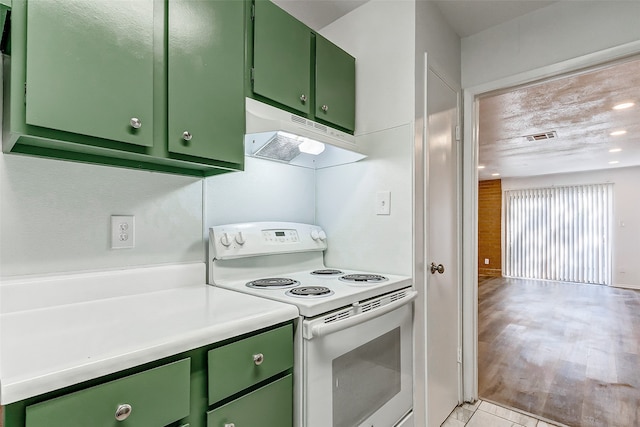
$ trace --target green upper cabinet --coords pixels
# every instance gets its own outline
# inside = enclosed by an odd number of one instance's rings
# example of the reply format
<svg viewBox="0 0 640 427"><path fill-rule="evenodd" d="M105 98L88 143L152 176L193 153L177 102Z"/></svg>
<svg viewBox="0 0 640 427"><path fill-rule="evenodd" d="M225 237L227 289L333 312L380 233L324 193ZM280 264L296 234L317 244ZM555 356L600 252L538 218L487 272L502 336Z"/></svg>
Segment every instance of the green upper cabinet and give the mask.
<svg viewBox="0 0 640 427"><path fill-rule="evenodd" d="M13 0L11 16L11 58L5 56L5 79L10 89L6 91L5 114L7 119L2 143L4 152L8 152L198 176L207 176L244 168L246 31L250 2L243 0Z"/></svg>
<svg viewBox="0 0 640 427"><path fill-rule="evenodd" d="M27 4L27 21L26 123L33 125L144 146L153 146L153 0L138 0L130 2L125 7L121 2L86 0L30 0Z"/></svg>
<svg viewBox="0 0 640 427"><path fill-rule="evenodd" d="M212 1L184 0L170 0L169 5L168 26L168 144L171 152L242 164L244 156L242 139L245 129L244 76L245 20L245 3L241 0L216 0Z"/></svg>
<svg viewBox="0 0 640 427"><path fill-rule="evenodd" d="M311 98L311 78L310 74L311 58L311 30L302 23L269 1L265 0L256 0L254 8L253 59L253 93L306 114L310 114Z"/></svg>
<svg viewBox="0 0 640 427"><path fill-rule="evenodd" d="M321 36L316 35L315 110L315 117L321 120L352 131L355 127L355 58Z"/></svg>
<svg viewBox="0 0 640 427"><path fill-rule="evenodd" d="M268 0L255 0L253 26L252 51L253 55L251 96L260 101L265 102L350 133L355 131L355 58L337 46L315 32Z"/></svg>

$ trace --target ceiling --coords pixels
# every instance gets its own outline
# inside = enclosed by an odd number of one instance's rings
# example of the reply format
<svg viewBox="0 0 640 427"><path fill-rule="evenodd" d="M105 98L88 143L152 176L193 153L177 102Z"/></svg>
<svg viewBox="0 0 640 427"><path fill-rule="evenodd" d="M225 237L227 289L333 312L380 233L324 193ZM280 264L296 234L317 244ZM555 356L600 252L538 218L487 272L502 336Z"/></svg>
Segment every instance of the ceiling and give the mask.
<svg viewBox="0 0 640 427"><path fill-rule="evenodd" d="M479 102L479 165L485 168L478 170L479 179L497 179L492 174L499 173L501 178L595 170L640 165L640 57L577 74L511 90L505 93L481 98ZM528 141L524 136L556 131L556 137L546 140ZM614 111L613 106L624 102L635 102L635 107ZM626 131L623 135L611 136L612 131Z"/></svg>
<svg viewBox="0 0 640 427"><path fill-rule="evenodd" d="M433 1L441 11L445 19L460 37L465 37L556 2L554 1L530 0L419 0L417 1ZM368 0L274 0L275 3L295 17L316 31L324 27L365 3Z"/></svg>

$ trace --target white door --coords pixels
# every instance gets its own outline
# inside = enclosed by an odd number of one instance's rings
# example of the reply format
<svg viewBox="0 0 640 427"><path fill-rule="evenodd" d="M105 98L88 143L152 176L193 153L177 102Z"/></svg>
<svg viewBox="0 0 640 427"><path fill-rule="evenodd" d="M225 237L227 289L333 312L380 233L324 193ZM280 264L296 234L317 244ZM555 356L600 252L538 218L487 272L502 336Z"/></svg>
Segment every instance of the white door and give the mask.
<svg viewBox="0 0 640 427"><path fill-rule="evenodd" d="M427 384L426 388L428 427L440 426L459 402L459 375L458 352L460 336L459 287L459 254L458 245L459 237L458 202L459 198L458 179L458 142L456 138L456 128L458 121L458 94L429 67L427 73L427 119L425 160L427 180L425 199L426 257L425 261L426 273L426 325L427 351L426 364ZM430 268L433 262L435 269Z"/></svg>

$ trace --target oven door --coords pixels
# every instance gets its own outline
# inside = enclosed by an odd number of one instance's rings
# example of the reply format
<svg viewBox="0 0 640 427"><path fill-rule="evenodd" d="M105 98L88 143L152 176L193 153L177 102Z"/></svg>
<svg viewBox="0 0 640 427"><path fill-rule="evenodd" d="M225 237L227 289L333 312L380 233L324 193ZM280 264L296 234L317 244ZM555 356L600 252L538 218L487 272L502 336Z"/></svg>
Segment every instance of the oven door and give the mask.
<svg viewBox="0 0 640 427"><path fill-rule="evenodd" d="M365 312L363 307L372 300L340 311L304 321L304 338L303 413L306 427L353 427L357 426L376 427L388 427L396 425L412 408L412 337L413 301L418 293L405 289L373 300L373 304Z"/></svg>

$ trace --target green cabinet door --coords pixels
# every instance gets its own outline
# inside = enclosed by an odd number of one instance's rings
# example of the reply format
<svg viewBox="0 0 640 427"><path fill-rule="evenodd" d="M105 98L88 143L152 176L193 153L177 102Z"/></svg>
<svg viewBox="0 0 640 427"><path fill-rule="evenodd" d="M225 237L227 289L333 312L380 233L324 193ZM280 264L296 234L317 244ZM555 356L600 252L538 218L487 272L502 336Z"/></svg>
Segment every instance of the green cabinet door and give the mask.
<svg viewBox="0 0 640 427"><path fill-rule="evenodd" d="M154 0L29 0L27 4L26 101L26 124L145 146L153 146L153 32Z"/></svg>
<svg viewBox="0 0 640 427"><path fill-rule="evenodd" d="M316 118L335 125L353 132L355 128L355 58L321 36L316 34L316 78L315 85L316 89L315 108L314 114Z"/></svg>
<svg viewBox="0 0 640 427"><path fill-rule="evenodd" d="M243 164L244 154L243 146L245 126L244 84L245 8L244 0L170 0L168 22L168 142L170 152L239 164Z"/></svg>
<svg viewBox="0 0 640 427"><path fill-rule="evenodd" d="M274 4L266 0L256 0L255 5L254 31L253 74L253 92L257 94L306 114L310 113L311 85L311 33L310 29Z"/></svg>
<svg viewBox="0 0 640 427"><path fill-rule="evenodd" d="M291 427L293 423L293 387L292 374L287 376L216 409L207 413L207 427L225 427L231 425L238 427Z"/></svg>

